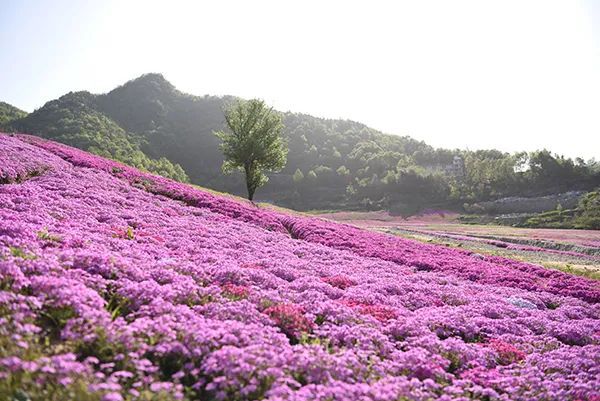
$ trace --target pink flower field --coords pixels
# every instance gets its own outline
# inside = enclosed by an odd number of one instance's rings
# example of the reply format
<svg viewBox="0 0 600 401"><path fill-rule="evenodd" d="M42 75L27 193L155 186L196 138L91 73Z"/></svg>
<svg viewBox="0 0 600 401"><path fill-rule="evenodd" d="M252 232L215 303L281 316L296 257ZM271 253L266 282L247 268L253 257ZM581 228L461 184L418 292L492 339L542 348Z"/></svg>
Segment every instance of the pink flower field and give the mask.
<svg viewBox="0 0 600 401"><path fill-rule="evenodd" d="M600 282L518 261L437 246L324 220L262 209L252 204L218 196L62 145L31 136L0 134L0 400L162 401L167 400L349 400L405 401L410 400L561 400L600 401Z"/></svg>

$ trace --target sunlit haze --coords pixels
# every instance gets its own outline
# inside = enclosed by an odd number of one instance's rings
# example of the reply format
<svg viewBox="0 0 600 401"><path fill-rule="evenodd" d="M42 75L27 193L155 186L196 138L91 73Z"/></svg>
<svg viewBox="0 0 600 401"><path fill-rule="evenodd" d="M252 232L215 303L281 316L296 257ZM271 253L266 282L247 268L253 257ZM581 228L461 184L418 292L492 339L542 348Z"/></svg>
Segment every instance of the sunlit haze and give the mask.
<svg viewBox="0 0 600 401"><path fill-rule="evenodd" d="M262 98L281 110L309 113L315 116L356 120L388 133L410 135L438 147L463 148L496 148L507 151L545 148L568 156L600 157L600 4L589 1L467 1L355 2L343 1L251 2L247 1L181 2L118 1L94 2L27 2L3 0L0 9L0 99L30 112L68 91L85 90L102 93L146 72L160 72L180 90L197 95L212 94Z"/></svg>

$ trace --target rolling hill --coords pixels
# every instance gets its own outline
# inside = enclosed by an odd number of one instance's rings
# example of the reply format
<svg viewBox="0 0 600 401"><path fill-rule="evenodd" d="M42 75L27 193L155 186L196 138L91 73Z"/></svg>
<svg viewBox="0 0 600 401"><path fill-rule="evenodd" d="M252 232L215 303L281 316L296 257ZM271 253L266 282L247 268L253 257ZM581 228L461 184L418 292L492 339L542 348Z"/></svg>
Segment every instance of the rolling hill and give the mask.
<svg viewBox="0 0 600 401"><path fill-rule="evenodd" d="M600 387L600 282L521 262L422 243L314 218L259 208L250 203L220 196L40 137L0 135L0 376L0 399L120 401L125 400L381 400L594 400Z"/></svg>
<svg viewBox="0 0 600 401"><path fill-rule="evenodd" d="M270 176L270 182L257 193L258 199L301 210L338 208L387 209L407 213L428 206L462 207L463 203L518 194L522 196L552 193L569 190L591 190L600 185L600 165L562 158L546 151L510 154L493 150L472 152L460 150L437 149L407 136L387 135L355 121L316 118L310 115L286 112L284 116L285 136L290 148L286 169ZM221 171L222 158L218 140L212 133L224 127L223 109L234 97L194 96L180 92L160 74L145 74L105 94L92 94L88 92L71 92L26 115L12 113L3 125L14 131L42 136L170 178L240 195L245 192L242 174L224 176Z"/></svg>
<svg viewBox="0 0 600 401"><path fill-rule="evenodd" d="M135 159L169 160L177 169L180 165L192 182L218 190L241 194L244 188L240 176L224 177L220 168L223 160L214 131L224 128L223 107L234 97L196 96L181 93L160 74L146 74L102 95L95 95L88 92L72 92L52 101L25 117L12 121L11 127L17 131L31 133L55 140L153 172L162 173ZM319 119L306 115L285 113L286 134L290 147L288 167L280 174L272 176L270 184L262 191L264 199L271 199L287 205L298 203L300 196L297 188L293 188L293 175L296 170L319 173L324 181L314 180L306 190L311 192L309 203L316 204L324 195L331 203L331 185L335 186L333 202L343 202L348 179L339 180L336 172L360 145L373 142L389 151L412 152L418 149L431 149L426 144L408 138L382 134L361 124L349 121ZM175 174L162 174L171 178L182 179L181 173L178 168Z"/></svg>

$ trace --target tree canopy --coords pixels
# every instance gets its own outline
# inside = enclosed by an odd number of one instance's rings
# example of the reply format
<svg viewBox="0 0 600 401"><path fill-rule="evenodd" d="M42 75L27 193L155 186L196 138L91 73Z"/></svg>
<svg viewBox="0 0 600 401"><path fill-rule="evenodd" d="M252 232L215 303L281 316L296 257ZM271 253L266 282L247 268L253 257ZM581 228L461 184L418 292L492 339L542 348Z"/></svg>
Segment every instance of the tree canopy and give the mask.
<svg viewBox="0 0 600 401"><path fill-rule="evenodd" d="M225 110L225 120L228 130L215 132L215 134L222 142L220 146L225 158L222 168L226 174L238 169L244 172L249 200L252 200L256 189L266 183L268 179L265 172L278 172L285 166L287 158L288 148L282 137L283 124L281 115L266 105L264 101L257 99L250 100L237 100Z"/></svg>

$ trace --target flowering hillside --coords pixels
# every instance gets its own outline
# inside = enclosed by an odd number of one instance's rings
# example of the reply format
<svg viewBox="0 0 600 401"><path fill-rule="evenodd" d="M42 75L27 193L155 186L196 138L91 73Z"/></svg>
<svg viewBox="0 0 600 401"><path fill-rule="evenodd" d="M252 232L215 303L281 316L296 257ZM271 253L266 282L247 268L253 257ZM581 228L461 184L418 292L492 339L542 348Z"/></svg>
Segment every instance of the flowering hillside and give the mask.
<svg viewBox="0 0 600 401"><path fill-rule="evenodd" d="M600 400L600 283L520 262L433 246L324 221L259 209L250 204L220 197L52 142L33 137L0 135L0 366L0 400L277 400Z"/></svg>

